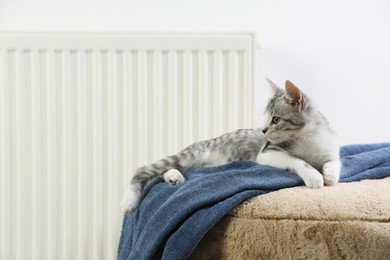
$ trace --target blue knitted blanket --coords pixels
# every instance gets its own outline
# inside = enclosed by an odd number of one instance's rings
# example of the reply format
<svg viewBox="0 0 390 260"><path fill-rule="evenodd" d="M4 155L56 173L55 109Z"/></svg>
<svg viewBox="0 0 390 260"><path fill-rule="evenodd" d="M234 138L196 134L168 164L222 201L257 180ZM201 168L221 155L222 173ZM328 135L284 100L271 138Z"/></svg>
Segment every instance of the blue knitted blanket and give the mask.
<svg viewBox="0 0 390 260"><path fill-rule="evenodd" d="M164 182L160 179L155 179L145 188L144 197L138 209L131 213L126 215L124 219L118 252L118 259L128 260L133 259L184 259L189 256L200 240L211 227L233 208L243 201L251 197L285 188L303 185L303 181L297 176L286 171L258 164L251 161L238 161L230 164L217 167L199 169L185 175L186 179L184 183L174 186ZM367 179L379 179L390 175L390 143L355 145L343 146L340 151L342 163L342 168L340 182L349 182Z"/></svg>

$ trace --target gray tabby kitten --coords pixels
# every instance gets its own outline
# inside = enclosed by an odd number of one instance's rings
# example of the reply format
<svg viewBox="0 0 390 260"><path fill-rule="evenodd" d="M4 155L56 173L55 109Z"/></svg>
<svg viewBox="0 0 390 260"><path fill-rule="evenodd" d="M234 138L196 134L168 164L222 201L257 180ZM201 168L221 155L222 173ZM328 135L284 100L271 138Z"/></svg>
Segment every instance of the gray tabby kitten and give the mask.
<svg viewBox="0 0 390 260"><path fill-rule="evenodd" d="M239 160L251 160L263 164L290 171L301 177L308 188L320 188L324 185L333 185L338 182L341 164L339 158L339 147L334 133L330 128L326 119L315 107L306 95L301 92L292 82L286 81L284 90L279 88L271 81L267 79L272 87L274 93L266 108L266 119L265 126L261 129L243 129L222 135L216 138L192 144L177 154L160 160L152 164L141 167L136 171L128 187L121 204L123 212L130 212L138 206L144 185L153 178L159 176L174 186L185 181L183 174L198 168L216 166Z"/></svg>

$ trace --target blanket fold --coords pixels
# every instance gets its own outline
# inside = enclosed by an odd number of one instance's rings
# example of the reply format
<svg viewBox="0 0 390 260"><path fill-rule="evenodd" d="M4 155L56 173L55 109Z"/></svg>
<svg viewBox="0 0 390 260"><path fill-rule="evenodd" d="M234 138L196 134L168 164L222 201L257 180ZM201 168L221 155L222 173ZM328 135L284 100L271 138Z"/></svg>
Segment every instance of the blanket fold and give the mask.
<svg viewBox="0 0 390 260"><path fill-rule="evenodd" d="M184 183L174 186L157 179L148 184L144 192L144 197L139 207L133 212L125 216L123 223L121 237L118 250L118 259L183 259L187 258L207 231L227 213L241 202L251 197L286 188L303 185L303 181L296 175L286 171L262 165L249 161L238 161L230 164L216 167L199 169L185 175L186 179ZM348 182L366 179L379 179L390 175L390 142L381 144L351 145L342 147L340 151L342 163L342 169L340 182Z"/></svg>

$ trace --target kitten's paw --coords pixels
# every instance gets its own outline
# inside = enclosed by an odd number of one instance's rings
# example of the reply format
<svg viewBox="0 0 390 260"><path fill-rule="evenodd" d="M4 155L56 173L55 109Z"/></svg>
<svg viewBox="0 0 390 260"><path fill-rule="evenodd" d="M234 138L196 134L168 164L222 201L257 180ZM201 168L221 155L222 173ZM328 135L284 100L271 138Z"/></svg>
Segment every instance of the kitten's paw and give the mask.
<svg viewBox="0 0 390 260"><path fill-rule="evenodd" d="M326 172L324 171L323 177L325 185L330 186L336 185L338 183L338 179L340 178L336 177L333 173Z"/></svg>
<svg viewBox="0 0 390 260"><path fill-rule="evenodd" d="M140 201L141 196L141 192L140 189L135 186L131 185L129 185L123 197L121 204L121 208L123 213L129 213L133 211L138 205Z"/></svg>
<svg viewBox="0 0 390 260"><path fill-rule="evenodd" d="M304 178L304 182L307 187L314 189L322 188L324 185L324 181L322 176L318 171L314 170L308 174L306 178Z"/></svg>
<svg viewBox="0 0 390 260"><path fill-rule="evenodd" d="M323 177L325 185L330 186L335 185L338 183L340 174L341 163L337 160L338 161L331 161L329 162L324 164L323 169Z"/></svg>
<svg viewBox="0 0 390 260"><path fill-rule="evenodd" d="M176 185L184 182L185 180L184 176L176 169L173 169L169 170L163 174L163 179L167 182L168 182L173 185Z"/></svg>

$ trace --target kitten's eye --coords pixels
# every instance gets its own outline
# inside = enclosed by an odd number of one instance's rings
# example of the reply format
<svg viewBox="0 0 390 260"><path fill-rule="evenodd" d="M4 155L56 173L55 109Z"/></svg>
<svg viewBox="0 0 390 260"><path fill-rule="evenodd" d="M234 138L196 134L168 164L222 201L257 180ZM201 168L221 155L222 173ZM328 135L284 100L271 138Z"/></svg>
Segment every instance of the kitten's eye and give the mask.
<svg viewBox="0 0 390 260"><path fill-rule="evenodd" d="M276 125L277 124L279 123L281 118L279 117L273 117L272 119L272 123Z"/></svg>

